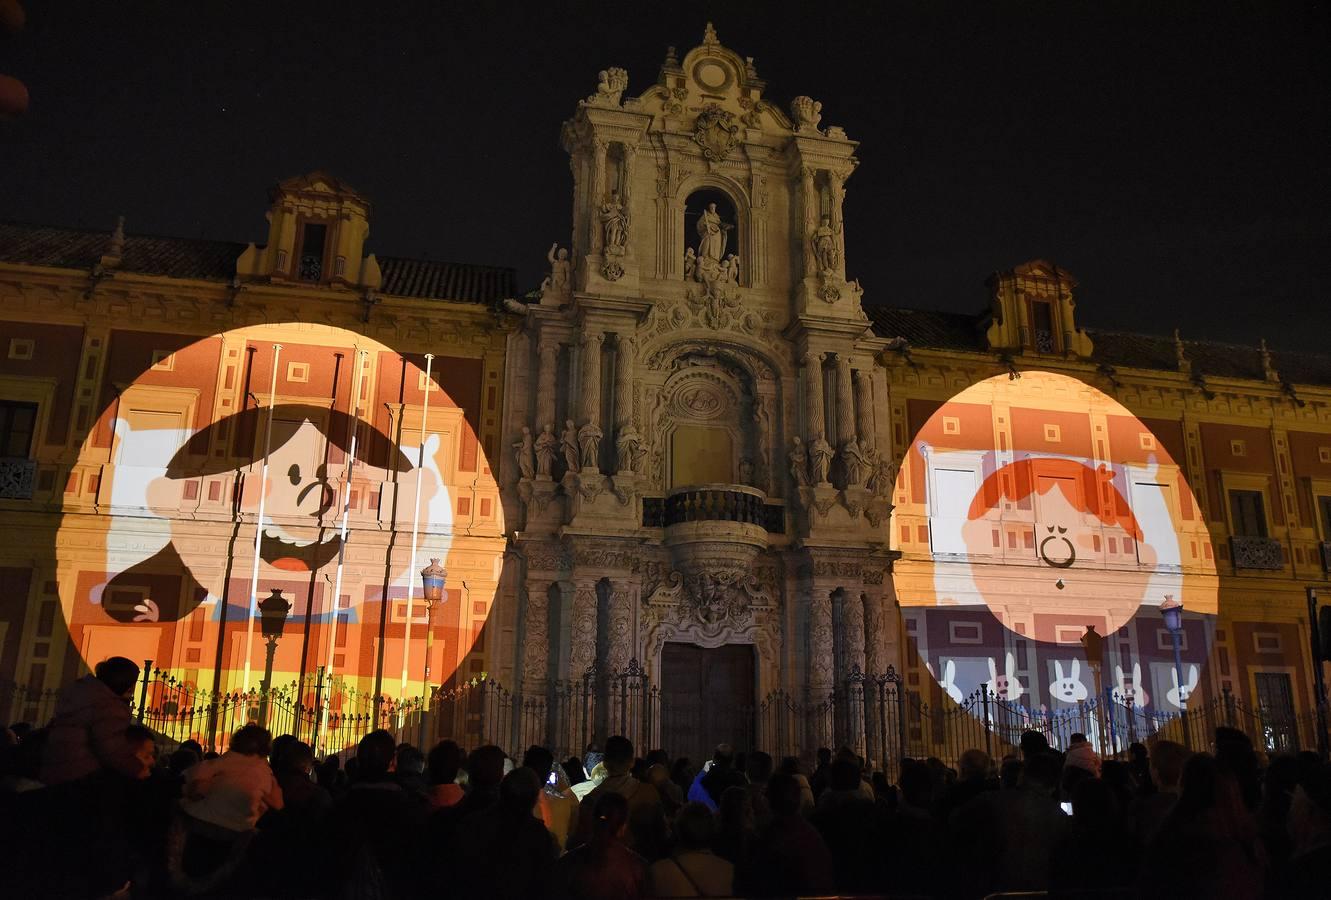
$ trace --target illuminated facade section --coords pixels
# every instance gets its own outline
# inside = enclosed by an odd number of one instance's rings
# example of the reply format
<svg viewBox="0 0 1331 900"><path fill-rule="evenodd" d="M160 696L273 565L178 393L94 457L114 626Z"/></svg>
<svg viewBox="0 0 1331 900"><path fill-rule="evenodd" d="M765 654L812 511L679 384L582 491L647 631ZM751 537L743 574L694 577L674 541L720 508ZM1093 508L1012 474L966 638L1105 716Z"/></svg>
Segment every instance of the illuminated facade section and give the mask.
<svg viewBox="0 0 1331 900"><path fill-rule="evenodd" d="M1003 698L1033 708L1059 710L1104 693L1133 698L1138 708L1177 711L1189 688L1177 686L1171 638L1158 609L1170 597L1185 604L1183 678L1194 687L1206 662L1217 609L1218 581L1208 532L1184 473L1141 421L1110 396L1070 377L1028 370L1015 380L1001 375L968 388L937 410L914 436L896 484L895 533L904 556L893 568L897 597L921 657L953 700L1003 679ZM1098 686L1080 641L1089 626L1104 638L1103 677Z"/></svg>

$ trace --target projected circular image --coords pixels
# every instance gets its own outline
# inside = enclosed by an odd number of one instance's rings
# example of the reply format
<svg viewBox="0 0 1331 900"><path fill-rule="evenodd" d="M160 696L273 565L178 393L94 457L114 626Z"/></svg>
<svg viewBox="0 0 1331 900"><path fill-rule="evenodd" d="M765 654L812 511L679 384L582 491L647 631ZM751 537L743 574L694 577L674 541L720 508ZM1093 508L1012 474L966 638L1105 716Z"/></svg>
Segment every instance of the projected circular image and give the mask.
<svg viewBox="0 0 1331 900"><path fill-rule="evenodd" d="M71 639L89 666L113 654L149 660L194 686L259 687L272 641L272 684L315 673L319 668L363 687L398 694L405 674L408 692L420 692L428 664L432 684L444 683L475 642L474 603L488 607L493 597L472 593L466 611L454 577L433 616L432 656L425 657L426 618L419 570L436 557L447 570L454 541L472 531L474 498L492 484L470 420L480 405L480 360L435 358L427 386L425 361L342 329L304 325L259 325L199 340L127 331L112 333L107 366L129 377L106 406L80 455L74 478L88 479L67 503L57 542L64 589L62 604ZM465 564L493 576L500 548L473 541ZM484 512L497 520L498 500L485 499Z"/></svg>
<svg viewBox="0 0 1331 900"><path fill-rule="evenodd" d="M1037 712L1058 712L1099 696L1144 714L1177 712L1190 696L1200 692L1217 609L1217 584L1213 552L1201 510L1170 448L1183 446L1182 428L1176 420L1143 421L1107 395L1075 379L1046 372L1023 372L1019 378L1003 376L977 383L931 411L913 440L896 482L895 537L904 556L894 565L894 580L909 637L944 694L959 703L985 684L1004 701ZM1178 665L1161 605L1183 603ZM1100 639L1100 660L1089 658L1082 641L1090 628Z"/></svg>

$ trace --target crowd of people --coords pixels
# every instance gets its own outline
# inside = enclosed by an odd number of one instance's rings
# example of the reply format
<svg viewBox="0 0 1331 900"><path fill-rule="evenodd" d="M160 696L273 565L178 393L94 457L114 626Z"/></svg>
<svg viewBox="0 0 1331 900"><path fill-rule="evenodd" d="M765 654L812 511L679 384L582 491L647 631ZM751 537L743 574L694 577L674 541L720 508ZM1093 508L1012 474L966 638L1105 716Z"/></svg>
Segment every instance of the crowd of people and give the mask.
<svg viewBox="0 0 1331 900"><path fill-rule="evenodd" d="M1060 751L1036 731L1023 736L1019 750L997 761L976 748L961 754L954 769L937 759L897 761L892 780L847 750L821 749L810 763L722 746L700 767L655 748L643 753L620 735L563 762L538 745L514 760L494 745L465 750L447 739L425 752L380 730L365 736L344 764L334 755L318 761L310 745L251 724L234 733L224 754L206 753L192 741L168 748L131 718L128 698L139 672L131 661L114 657L64 691L49 725L8 727L0 760L0 882L13 897L502 898L775 897L814 895L969 898L1000 892L1047 891L1051 896L1291 898L1331 896L1331 766L1311 753L1264 758L1241 732L1219 727L1207 753L1166 741L1134 746L1127 760L1101 759L1081 734Z"/></svg>

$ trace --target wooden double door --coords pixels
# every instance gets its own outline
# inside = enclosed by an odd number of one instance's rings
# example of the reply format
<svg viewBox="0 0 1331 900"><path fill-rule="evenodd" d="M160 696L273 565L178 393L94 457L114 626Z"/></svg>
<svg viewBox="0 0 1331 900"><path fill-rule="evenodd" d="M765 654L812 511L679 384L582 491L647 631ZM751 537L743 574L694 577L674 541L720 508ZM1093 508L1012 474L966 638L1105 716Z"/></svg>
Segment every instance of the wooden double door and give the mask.
<svg viewBox="0 0 1331 900"><path fill-rule="evenodd" d="M696 768L711 756L719 743L730 743L736 750L753 749L756 712L755 706L756 676L754 649L752 645L727 645L713 649L682 643L666 643L662 651L660 684L661 710L661 745L672 757L689 756Z"/></svg>

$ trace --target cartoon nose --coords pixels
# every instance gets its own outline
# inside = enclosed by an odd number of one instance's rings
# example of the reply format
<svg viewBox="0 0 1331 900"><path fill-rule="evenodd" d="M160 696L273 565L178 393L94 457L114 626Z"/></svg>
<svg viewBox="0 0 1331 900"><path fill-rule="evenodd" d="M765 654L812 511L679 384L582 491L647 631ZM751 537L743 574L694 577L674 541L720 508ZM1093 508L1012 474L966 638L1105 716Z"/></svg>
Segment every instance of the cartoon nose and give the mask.
<svg viewBox="0 0 1331 900"><path fill-rule="evenodd" d="M331 509L334 503L334 492L331 485L322 480L316 480L303 487L297 496L297 507L303 506L308 495L313 491L319 490L317 506L310 512L310 516L321 516Z"/></svg>

